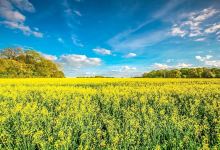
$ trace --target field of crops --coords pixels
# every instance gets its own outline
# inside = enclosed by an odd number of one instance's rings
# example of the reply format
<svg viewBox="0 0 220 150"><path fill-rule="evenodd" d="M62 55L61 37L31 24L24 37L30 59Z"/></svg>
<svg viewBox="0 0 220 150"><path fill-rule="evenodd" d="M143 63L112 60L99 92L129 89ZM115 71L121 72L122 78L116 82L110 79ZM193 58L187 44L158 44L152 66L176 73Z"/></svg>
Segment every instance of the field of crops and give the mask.
<svg viewBox="0 0 220 150"><path fill-rule="evenodd" d="M0 79L0 149L87 149L210 149L220 149L220 79L104 79L86 78L84 79Z"/></svg>

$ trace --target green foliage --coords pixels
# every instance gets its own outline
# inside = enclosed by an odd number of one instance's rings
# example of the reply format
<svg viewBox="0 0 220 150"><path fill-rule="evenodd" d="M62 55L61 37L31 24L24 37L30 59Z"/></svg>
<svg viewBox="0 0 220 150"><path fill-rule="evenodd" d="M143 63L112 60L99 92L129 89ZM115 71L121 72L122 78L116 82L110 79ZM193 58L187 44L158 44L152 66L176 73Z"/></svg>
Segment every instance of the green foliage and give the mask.
<svg viewBox="0 0 220 150"><path fill-rule="evenodd" d="M151 78L220 78L220 69L218 68L207 68L203 67L205 68L185 68L169 70L154 70L150 72L146 73L144 73L142 77Z"/></svg>
<svg viewBox="0 0 220 150"><path fill-rule="evenodd" d="M58 65L51 61L46 59L43 57L38 53L36 51L30 50L23 51L22 49L18 48L9 48L2 50L0 53L0 77L3 78L12 78L10 77L17 78L40 77L45 77L49 78L52 77L56 78L60 78L64 77L64 76L63 72L59 70Z"/></svg>

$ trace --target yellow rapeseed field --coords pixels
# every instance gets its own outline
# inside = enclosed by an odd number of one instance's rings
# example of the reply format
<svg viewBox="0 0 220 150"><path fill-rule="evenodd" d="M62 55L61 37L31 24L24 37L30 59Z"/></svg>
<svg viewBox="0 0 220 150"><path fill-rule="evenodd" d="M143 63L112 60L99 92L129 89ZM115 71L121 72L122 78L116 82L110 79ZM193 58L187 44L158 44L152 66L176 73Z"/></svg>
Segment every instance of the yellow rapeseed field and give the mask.
<svg viewBox="0 0 220 150"><path fill-rule="evenodd" d="M161 149L220 149L220 79L116 79L106 78L98 79L94 78L72 79L0 79L0 149L60 149Z"/></svg>

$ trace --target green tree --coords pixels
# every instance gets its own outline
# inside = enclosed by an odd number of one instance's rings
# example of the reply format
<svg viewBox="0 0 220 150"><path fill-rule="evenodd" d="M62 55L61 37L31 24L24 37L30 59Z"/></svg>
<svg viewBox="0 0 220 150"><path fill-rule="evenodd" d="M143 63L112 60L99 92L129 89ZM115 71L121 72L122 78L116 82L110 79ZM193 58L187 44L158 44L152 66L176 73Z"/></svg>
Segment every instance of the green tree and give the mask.
<svg viewBox="0 0 220 150"><path fill-rule="evenodd" d="M16 48L9 48L2 50L0 53L0 77L49 77L55 77L59 78L64 77L64 73L60 70L59 69L58 64L57 64L52 61L48 60L42 56L37 52L32 50L28 50L24 51L22 49Z"/></svg>
<svg viewBox="0 0 220 150"><path fill-rule="evenodd" d="M151 78L156 78L160 77L165 78L220 78L220 69L218 68L180 68L182 69L165 70L154 70L150 72L144 73L142 77Z"/></svg>

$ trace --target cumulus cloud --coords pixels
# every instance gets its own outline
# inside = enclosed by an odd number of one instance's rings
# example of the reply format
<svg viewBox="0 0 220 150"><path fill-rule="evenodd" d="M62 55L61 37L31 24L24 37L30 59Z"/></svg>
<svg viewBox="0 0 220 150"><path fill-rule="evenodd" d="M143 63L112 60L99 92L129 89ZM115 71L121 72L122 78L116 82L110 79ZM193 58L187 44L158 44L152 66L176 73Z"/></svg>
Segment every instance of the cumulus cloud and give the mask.
<svg viewBox="0 0 220 150"><path fill-rule="evenodd" d="M180 63L176 65L176 68L187 68L192 66L192 64Z"/></svg>
<svg viewBox="0 0 220 150"><path fill-rule="evenodd" d="M56 61L58 58L56 56L47 54L42 54L43 57L47 59L52 61Z"/></svg>
<svg viewBox="0 0 220 150"><path fill-rule="evenodd" d="M206 63L205 64L209 66L220 67L220 60L208 60L204 62Z"/></svg>
<svg viewBox="0 0 220 150"><path fill-rule="evenodd" d="M171 67L165 64L158 63L154 63L153 66L154 69L167 69Z"/></svg>
<svg viewBox="0 0 220 150"><path fill-rule="evenodd" d="M190 13L187 15L186 16L183 21L179 22L181 23L174 24L171 30L171 35L175 36L186 37L184 36L193 37L197 37L202 36L215 32L219 29L220 29L220 25L219 24L215 24L207 27L204 27L203 24L209 19L216 16L217 13L218 15L220 11L217 10L211 7L204 9L203 10ZM199 38L194 41L201 41L206 40L203 38Z"/></svg>
<svg viewBox="0 0 220 150"><path fill-rule="evenodd" d="M64 55L60 56L60 60L59 61L65 65L66 65L78 68L92 66L97 66L101 65L101 61L102 62L100 58L90 58L85 55L81 55L71 54L69 55Z"/></svg>
<svg viewBox="0 0 220 150"><path fill-rule="evenodd" d="M195 56L196 59L204 63L205 65L210 66L216 67L220 67L220 60L212 60L210 59L214 56L208 55L207 55L203 57L201 56Z"/></svg>
<svg viewBox="0 0 220 150"><path fill-rule="evenodd" d="M129 53L123 57L128 58L136 57L138 55L134 53Z"/></svg>
<svg viewBox="0 0 220 150"><path fill-rule="evenodd" d="M96 48L94 49L93 50L93 51L99 54L106 55L111 55L111 50L110 50L103 48Z"/></svg>
<svg viewBox="0 0 220 150"><path fill-rule="evenodd" d="M200 61L204 61L208 60L214 56L208 55L207 55L203 57L201 56L195 56L196 59Z"/></svg>
<svg viewBox="0 0 220 150"><path fill-rule="evenodd" d="M27 0L0 0L0 17L4 19L4 20L0 22L0 24L4 25L9 28L14 29L20 30L21 31L26 35L32 35L36 37L43 37L43 34L40 32L32 30L30 27L24 24L26 17L20 12L16 9L16 8L30 12L34 12L35 10L33 5Z"/></svg>
<svg viewBox="0 0 220 150"><path fill-rule="evenodd" d="M191 64L183 63L179 63L175 65L171 66L166 64L156 63L154 63L152 67L157 70L165 69L169 69L182 68L188 68L194 66Z"/></svg>

